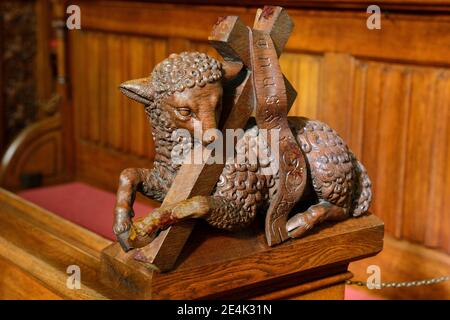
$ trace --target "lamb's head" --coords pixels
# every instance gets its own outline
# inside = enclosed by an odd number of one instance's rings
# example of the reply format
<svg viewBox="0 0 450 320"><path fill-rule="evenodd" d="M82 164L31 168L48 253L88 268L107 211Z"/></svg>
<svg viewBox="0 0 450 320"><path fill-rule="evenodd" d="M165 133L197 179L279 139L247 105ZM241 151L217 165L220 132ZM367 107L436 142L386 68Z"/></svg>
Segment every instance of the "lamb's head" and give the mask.
<svg viewBox="0 0 450 320"><path fill-rule="evenodd" d="M193 136L194 132L194 125L197 121L204 131L217 128L222 106L222 68L221 63L206 54L197 52L184 52L180 54L172 54L155 67L150 77L146 78L128 81L119 86L122 92L128 97L142 103L154 126L156 122L162 122L161 117L164 118L162 126L167 131L173 129L187 129ZM202 141L206 144L210 141Z"/></svg>

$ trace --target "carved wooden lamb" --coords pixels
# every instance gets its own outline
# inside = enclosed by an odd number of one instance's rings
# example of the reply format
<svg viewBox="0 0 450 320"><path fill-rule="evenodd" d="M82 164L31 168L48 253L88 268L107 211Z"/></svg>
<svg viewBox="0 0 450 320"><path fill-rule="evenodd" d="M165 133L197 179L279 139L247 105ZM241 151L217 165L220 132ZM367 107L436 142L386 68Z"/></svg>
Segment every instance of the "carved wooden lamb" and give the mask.
<svg viewBox="0 0 450 320"><path fill-rule="evenodd" d="M155 210L147 216L132 222L135 193L139 192L152 199L162 201L169 189L180 166L171 159L172 150L180 142L173 139L172 134L175 129L184 128L194 135L194 125L198 120L204 130L216 128L220 116L223 90L223 72L221 63L205 54L196 52L185 52L180 54L173 54L156 66L150 77L123 83L119 88L126 96L143 104L153 129L156 152L153 169L129 168L121 173L115 209L115 220L113 229L116 235L129 231L137 246L147 242L155 232L185 219L202 218L214 227L231 230L248 226L258 214L264 214L271 198L277 191L277 174L269 175L262 173L263 167L270 164L260 161L255 165L244 163L226 164L212 196L197 196L164 208ZM329 220L341 220L367 212L371 199L371 183L364 167L356 158L338 134L327 125L319 121L292 116L289 120L291 129L307 160L308 178L306 191L296 207L297 212L292 212L286 226L289 236L293 238L299 237L319 223ZM259 128L251 121L245 129L245 138L258 136Z"/></svg>

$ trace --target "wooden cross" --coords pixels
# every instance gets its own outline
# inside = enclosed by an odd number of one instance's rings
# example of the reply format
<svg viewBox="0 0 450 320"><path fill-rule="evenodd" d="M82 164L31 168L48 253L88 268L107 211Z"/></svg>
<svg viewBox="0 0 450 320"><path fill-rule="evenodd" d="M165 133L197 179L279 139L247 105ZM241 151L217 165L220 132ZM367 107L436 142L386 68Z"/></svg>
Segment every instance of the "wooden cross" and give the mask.
<svg viewBox="0 0 450 320"><path fill-rule="evenodd" d="M225 88L229 95L224 97L225 102L221 130L243 128L251 116L255 116L258 126L262 129L280 129L280 152L283 156L278 159L279 167L279 181L278 192L271 202L266 218L266 236L269 246L280 243L288 238L285 226L288 214L303 192L305 181L305 160L287 124L287 114L296 96L295 90L281 72L278 59L293 29L293 23L284 9L280 7L264 7L264 9L258 9L253 28L246 27L237 16L229 16L219 19L215 25L209 40L211 44L224 58L224 71L237 76L235 86ZM197 195L210 195L214 188L222 172L224 164L208 164L206 160L204 164L184 164L180 169L161 207L178 202ZM172 269L195 224L195 220L189 220L177 224L163 231L148 245L141 249L141 254L161 271L167 271ZM204 160L212 155L210 150Z"/></svg>

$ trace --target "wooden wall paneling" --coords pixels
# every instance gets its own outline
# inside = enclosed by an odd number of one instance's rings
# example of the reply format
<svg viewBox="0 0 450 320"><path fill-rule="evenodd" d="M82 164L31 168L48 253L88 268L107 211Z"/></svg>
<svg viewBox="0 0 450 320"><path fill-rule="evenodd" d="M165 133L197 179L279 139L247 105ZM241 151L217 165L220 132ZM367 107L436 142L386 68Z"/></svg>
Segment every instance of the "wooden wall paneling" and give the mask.
<svg viewBox="0 0 450 320"><path fill-rule="evenodd" d="M382 70L376 64L370 63L372 64L366 64L367 72L365 87L367 88L366 91L364 105L363 121L362 136L363 134L362 143L359 150L361 150L360 159L366 168L372 181L374 191L375 191L375 183L379 174L381 174L378 170L378 158L376 155L378 142L380 138L380 132L379 128L380 124L380 111L382 107L382 90L383 86L382 79ZM371 205L371 210L384 219L386 218L381 214L376 202L376 193L374 192L374 198ZM389 222L384 220L386 233L392 231ZM352 147L355 148L354 144Z"/></svg>
<svg viewBox="0 0 450 320"><path fill-rule="evenodd" d="M54 91L54 81L52 73L52 69L50 63L50 32L51 10L49 0L35 0L36 22L36 45L37 49L36 54L36 98L42 103L46 102L51 96Z"/></svg>
<svg viewBox="0 0 450 320"><path fill-rule="evenodd" d="M142 3L113 1L104 2L88 1L77 1L83 13L83 28L86 30L99 30L109 32L116 32L128 34L151 36L171 39L175 38L201 41L205 42L210 33L212 25L216 22L218 17L225 15L239 15L247 25L252 25L254 17L255 10L238 7L202 6L180 5L147 3L143 5Z"/></svg>
<svg viewBox="0 0 450 320"><path fill-rule="evenodd" d="M101 188L114 192L116 191L120 172L125 168L132 166L139 167L151 167L152 160L145 157L138 157L131 155L126 156L122 153L110 148L100 148L92 144L84 142L77 143L77 162L78 168L77 175L77 179Z"/></svg>
<svg viewBox="0 0 450 320"><path fill-rule="evenodd" d="M131 124L134 125L131 121L131 113L132 109L127 105L127 99L122 95L120 99L120 104L123 111L122 127L121 138L121 151L127 154L130 150L130 146L133 142L130 141L130 130L125 129ZM123 36L121 38L121 62L122 76L128 79L133 79L129 76L130 46L130 38ZM118 85L116 85L116 89L118 92ZM140 131L143 132L143 130Z"/></svg>
<svg viewBox="0 0 450 320"><path fill-rule="evenodd" d="M439 64L448 65L448 49L450 42L450 18L446 15L426 15L393 13L383 17L382 31L366 29L366 12L327 11L296 9L292 8L288 11L296 26L286 48L288 51L321 53L328 52L348 53L353 56L364 57L376 57L381 60L402 61L423 64ZM189 5L154 4L122 3L114 1L108 2L97 2L79 1L83 15L83 28L115 32L172 38L176 37L205 42L210 32L210 26L214 24L219 16L228 15L239 15L246 24L252 25L255 10L251 8L219 6L195 6L195 11ZM182 21L183 28L178 28Z"/></svg>
<svg viewBox="0 0 450 320"><path fill-rule="evenodd" d="M98 96L98 105L95 107L98 109L99 117L99 123L93 123L90 125L96 125L99 129L99 139L97 143L88 139L84 142L94 143L96 145L101 146L107 144L109 136L113 128L109 127L108 119L114 107L109 105L109 90L112 89L108 87L110 83L109 80L109 68L113 68L110 65L110 60L109 56L111 52L111 49L108 45L107 38L107 34L94 32L85 32L88 34L92 33L97 36L96 40L100 42L99 52L100 56L96 57L98 66L98 71L95 75L98 87L96 95ZM84 44L88 49L90 45L89 38L86 39ZM86 50L87 57L91 56L90 50ZM78 75L82 78L82 74ZM83 94L81 90L79 94Z"/></svg>
<svg viewBox="0 0 450 320"><path fill-rule="evenodd" d="M153 69L156 64L160 62L166 58L170 53L170 49L169 51L167 40L166 38L162 38L154 37L155 38L151 38L151 41L153 49L153 59L151 60L149 72Z"/></svg>
<svg viewBox="0 0 450 320"><path fill-rule="evenodd" d="M443 195L442 200L443 204L441 207L440 215L441 217L440 228L437 230L440 230L440 238L441 242L447 253L450 253L450 228L448 227L450 224L450 215L448 209L450 206L450 175L448 169L446 171L445 181L443 189ZM448 159L450 159L450 150L449 143L447 143L446 163L446 168L448 168ZM447 123L447 142L450 136L450 119ZM446 119L449 119L448 115Z"/></svg>
<svg viewBox="0 0 450 320"><path fill-rule="evenodd" d="M364 12L342 12L338 14L332 11L296 10L290 10L290 15L296 23L296 28L287 45L287 50L300 50L312 52L334 52L347 53L353 56L364 57L375 57L381 60L402 61L411 63L440 64L448 65L448 48L450 44L450 17L446 15L433 15L405 14L395 13L382 16L382 30L369 30L366 25L367 14Z"/></svg>
<svg viewBox="0 0 450 320"><path fill-rule="evenodd" d="M86 126L86 139L91 142L96 143L102 143L109 131L103 127L107 125L107 121L110 111L113 107L105 97L104 93L108 88L108 80L111 75L102 68L109 65L109 56L115 51L108 47L104 35L100 34L87 32L86 37L86 41L89 46L88 57L89 65L86 70L88 86L88 90L83 93L87 95L88 102L85 106L85 123L80 124ZM116 66L110 66L113 71ZM110 127L112 132L115 128ZM109 71L109 68L105 70Z"/></svg>
<svg viewBox="0 0 450 320"><path fill-rule="evenodd" d="M150 39L142 37L123 37L123 55L122 59L124 68L123 78L119 84L127 80L145 77L150 74L155 64L158 63L159 56L165 56L166 52L166 41L159 39ZM123 141L122 152L130 152L136 156L153 158L153 142L149 123L142 105L136 102L121 96L121 104L124 114L123 137ZM115 87L117 90L118 84Z"/></svg>
<svg viewBox="0 0 450 320"><path fill-rule="evenodd" d="M350 117L350 131L351 135L348 144L358 159L362 159L362 150L364 138L364 116L366 109L368 68L365 62L358 60L355 63L355 67L354 71L352 92L351 105L351 112L348 116Z"/></svg>
<svg viewBox="0 0 450 320"><path fill-rule="evenodd" d="M363 11L367 10L368 2L364 0L311 0L307 1L301 0L273 0L269 3L274 6L276 5L284 7L288 9L295 8L314 8L335 9L333 10L344 9L356 11L358 10ZM400 10L404 12L412 11L415 12L419 11L424 12L450 12L450 0L430 0L426 1L416 0L380 0L376 3L387 11L392 12L392 10ZM262 7L268 3L264 0L211 0L207 2L212 5L258 7ZM165 3L175 3L204 4L204 0L155 0L152 2Z"/></svg>
<svg viewBox="0 0 450 320"><path fill-rule="evenodd" d="M280 62L284 75L286 76L297 91L297 97L290 111L289 115L302 116L313 119L317 118L319 99L319 87L322 62L322 56L316 55L293 53L284 53L281 57Z"/></svg>
<svg viewBox="0 0 450 320"><path fill-rule="evenodd" d="M169 37L167 41L169 54L170 53L180 53L182 52L191 50L192 48L191 42L187 38L177 37Z"/></svg>
<svg viewBox="0 0 450 320"><path fill-rule="evenodd" d="M319 96L320 96L320 101L317 113L317 119L326 122L338 132L342 136L345 141L350 141L351 135L350 129L353 79L355 65L354 58L347 54L327 53L324 56L322 71Z"/></svg>
<svg viewBox="0 0 450 320"><path fill-rule="evenodd" d="M74 64L85 68L73 68L73 107L76 112L76 125L75 136L76 142L77 178L113 190L116 186L120 171L127 167L140 166L150 167L154 153L150 127L143 108L140 104L125 99L118 89L118 84L130 79L148 76L155 65L167 56L168 48L168 39L151 38L138 36L120 35L94 31L80 31L71 41L74 47ZM103 164L101 168L90 168L93 162Z"/></svg>
<svg viewBox="0 0 450 320"><path fill-rule="evenodd" d="M409 220L400 222L398 227L402 227L402 237L418 243L424 243L427 224L427 216L434 216L439 213L429 210L429 191L431 187L431 183L430 174L433 155L433 132L427 119L437 111L435 97L436 93L437 75L440 70L427 68L414 68L411 81L410 109L408 122L406 123L407 137L407 145L405 163L405 181L402 189L403 195L403 219ZM433 120L430 125L434 127Z"/></svg>
<svg viewBox="0 0 450 320"><path fill-rule="evenodd" d="M450 70L438 70L434 89L434 108L431 108L425 118L432 123L430 127L429 123L423 124L433 135L432 140L430 166L428 174L429 184L427 203L428 212L425 223L425 245L432 247L441 247L450 253L450 214L449 210L450 206L450 174L448 168L450 156Z"/></svg>
<svg viewBox="0 0 450 320"><path fill-rule="evenodd" d="M374 211L376 209L379 215L385 219L386 230L401 238L401 232L400 228L403 217L403 210L402 210L404 195L403 189L405 176L406 144L411 84L410 73L397 68L386 65L380 64L375 67L381 68L381 99L380 104L378 126L376 127L371 126L370 135L378 131L378 140L371 151L367 156L377 158L377 174L373 181L374 185ZM370 126L370 118L365 125Z"/></svg>
<svg viewBox="0 0 450 320"><path fill-rule="evenodd" d="M99 43L100 39L94 34L76 31L78 33L80 33L79 43L80 51L80 66L73 78L78 78L78 81L80 93L76 93L81 104L74 105L74 111L80 116L76 125L78 129L78 134L76 137L81 139L87 141L94 137L90 131L90 127L94 125L90 116L90 110L92 107L98 109L104 109L106 101L101 100L103 96L98 93L99 90L103 90L105 86L100 83L98 75L102 61L99 55L100 47ZM99 133L97 136L98 142L102 138ZM98 123L98 130L101 131L100 123ZM90 52L97 53L96 55L90 53ZM106 119L106 115L104 115L104 120ZM77 76L79 75L84 75L81 77Z"/></svg>
<svg viewBox="0 0 450 320"><path fill-rule="evenodd" d="M429 174L433 171L439 170L439 163L447 163L448 134L444 134L448 124L446 93L449 87L445 79L447 69L401 64L356 60L349 56L338 54L325 54L322 67L320 89L321 98L317 118L331 124L344 138L366 166L374 184L374 199L372 210L385 220L387 231L399 238L442 248L446 248L447 239L445 230L434 233L441 216L446 216L445 209L435 210L428 204L432 201L439 206L450 193L443 188L446 173L441 170L441 174ZM430 129L430 114L439 115L438 131ZM434 240L429 243L424 239L426 234L434 234ZM294 114L303 114L296 109ZM443 236L445 240L436 240ZM439 152L437 156L431 156Z"/></svg>
<svg viewBox="0 0 450 320"><path fill-rule="evenodd" d="M374 199L372 210L385 220L387 231L399 238L404 238L418 243L445 248L445 240L437 240L448 231L439 231L441 227L436 227L442 217L448 216L448 211L440 205L450 196L444 182L448 173L443 169L448 160L448 135L446 130L448 126L447 69L385 63L359 61L355 73L354 94L352 111L353 113L352 128L359 117L363 119L357 130L353 130L349 145L356 151L360 142L362 161L366 166L374 184ZM430 240L426 240L427 233Z"/></svg>
<svg viewBox="0 0 450 320"><path fill-rule="evenodd" d="M116 87L123 81L121 60L122 47L121 36L115 35L106 35L106 42L107 54L103 57L106 61L106 65L102 72L106 78L105 86L101 92L106 92L106 103L104 104L104 108L105 121L102 121L104 131L106 135L106 145L116 150L120 150L122 145L121 137L123 136L123 116L124 110L121 104L122 100L122 94Z"/></svg>
<svg viewBox="0 0 450 320"><path fill-rule="evenodd" d="M71 94L71 108L73 112L65 111L72 114L74 126L73 125L74 143L77 138L86 134L80 129L80 124L82 120L82 108L86 103L87 95L77 93L82 90L83 86L87 81L76 75L81 71L79 70L87 70L85 59L84 49L83 45L85 34L82 32L74 31L76 32L69 32L68 35L70 49L70 62Z"/></svg>
<svg viewBox="0 0 450 320"><path fill-rule="evenodd" d="M150 67L149 62L152 58L152 46L150 40L143 41L139 38L133 37L128 39L127 47L127 52L125 61L127 68L127 74L126 79L135 79L144 77L150 74ZM147 120L144 114L144 109L142 105L135 102L130 99L126 99L125 104L125 108L128 109L129 118L126 126L133 124L133 130L129 131L127 139L129 140L126 151L130 152L139 156L144 156L146 148L145 147L151 140L148 135L147 138L142 132L146 132L145 128Z"/></svg>
<svg viewBox="0 0 450 320"><path fill-rule="evenodd" d="M195 51L207 53L209 55L217 59L221 60L221 56L208 42L204 42L190 41L191 45L190 50Z"/></svg>
<svg viewBox="0 0 450 320"><path fill-rule="evenodd" d="M54 81L55 91L60 98L58 109L61 115L62 123L63 151L65 171L66 180L69 181L73 180L75 175L75 145L74 141L75 113L73 109L71 87L72 83L71 72L73 48L68 35L69 33L65 27L66 11L65 7L61 7L59 2L51 2L51 12L52 24L54 28L53 32L56 42L56 80ZM80 66L73 66L77 68Z"/></svg>

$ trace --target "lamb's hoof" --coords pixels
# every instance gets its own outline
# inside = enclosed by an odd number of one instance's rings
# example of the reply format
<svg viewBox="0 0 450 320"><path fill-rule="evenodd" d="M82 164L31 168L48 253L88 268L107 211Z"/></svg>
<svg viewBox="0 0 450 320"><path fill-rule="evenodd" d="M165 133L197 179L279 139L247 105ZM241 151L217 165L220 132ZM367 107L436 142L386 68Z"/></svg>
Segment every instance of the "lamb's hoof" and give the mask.
<svg viewBox="0 0 450 320"><path fill-rule="evenodd" d="M132 222L130 218L128 217L126 218L120 218L116 221L115 222L113 226L113 231L116 236L117 236L126 232L130 230L132 225Z"/></svg>
<svg viewBox="0 0 450 320"><path fill-rule="evenodd" d="M302 236L309 230L314 226L314 224L311 220L310 212L306 211L308 212L299 213L290 218L286 224L286 229L290 238L298 238Z"/></svg>
<svg viewBox="0 0 450 320"><path fill-rule="evenodd" d="M128 209L123 207L117 206L114 211L114 218L113 231L116 236L117 236L126 232L130 230L132 225L132 221L131 219L134 215L134 213L132 209Z"/></svg>

